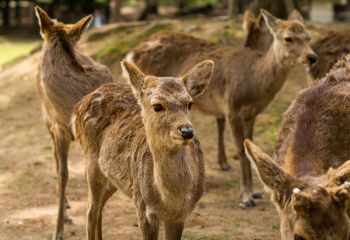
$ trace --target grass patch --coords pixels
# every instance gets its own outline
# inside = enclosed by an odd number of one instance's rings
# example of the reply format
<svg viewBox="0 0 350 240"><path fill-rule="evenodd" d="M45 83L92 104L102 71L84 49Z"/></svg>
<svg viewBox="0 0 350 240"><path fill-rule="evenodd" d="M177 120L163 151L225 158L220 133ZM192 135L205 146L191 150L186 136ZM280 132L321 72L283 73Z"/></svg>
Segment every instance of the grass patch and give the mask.
<svg viewBox="0 0 350 240"><path fill-rule="evenodd" d="M235 240L235 238L231 237L217 237L207 236L191 237L191 236L184 239L191 240Z"/></svg>
<svg viewBox="0 0 350 240"><path fill-rule="evenodd" d="M0 68L4 66L6 64L30 53L34 48L38 46L39 42L38 40L19 40L1 39L0 42Z"/></svg>
<svg viewBox="0 0 350 240"><path fill-rule="evenodd" d="M143 40L153 34L162 30L168 29L171 28L171 24L165 23L157 23L153 24L144 31L138 34L134 35L127 34L125 37L119 36L121 40L115 42L111 44L107 44L105 48L104 48L93 57L99 60L106 58L113 60L120 58L121 58L126 55L127 52L138 44Z"/></svg>

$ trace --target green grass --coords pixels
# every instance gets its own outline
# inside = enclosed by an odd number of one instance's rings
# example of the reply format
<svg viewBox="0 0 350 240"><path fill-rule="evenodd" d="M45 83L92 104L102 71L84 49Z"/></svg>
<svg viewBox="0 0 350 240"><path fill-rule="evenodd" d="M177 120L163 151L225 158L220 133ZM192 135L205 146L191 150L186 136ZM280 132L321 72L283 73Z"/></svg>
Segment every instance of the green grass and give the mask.
<svg viewBox="0 0 350 240"><path fill-rule="evenodd" d="M114 59L121 58L131 49L134 47L143 40L153 34L162 30L168 29L172 27L168 24L164 23L155 23L148 28L144 31L138 34L134 35L127 34L125 37L121 37L116 41L111 44L108 44L97 54L94 57L99 60L105 58L110 58Z"/></svg>
<svg viewBox="0 0 350 240"><path fill-rule="evenodd" d="M17 59L22 56L24 56L28 54L37 46L38 46L39 42L38 40L16 40L12 41L7 39L0 39L0 68L6 64Z"/></svg>

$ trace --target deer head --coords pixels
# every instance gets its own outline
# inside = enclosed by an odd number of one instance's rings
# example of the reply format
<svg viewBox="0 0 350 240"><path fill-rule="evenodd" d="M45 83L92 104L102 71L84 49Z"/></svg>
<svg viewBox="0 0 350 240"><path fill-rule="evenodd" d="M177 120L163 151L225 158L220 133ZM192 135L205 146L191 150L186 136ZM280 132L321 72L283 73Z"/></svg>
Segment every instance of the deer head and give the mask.
<svg viewBox="0 0 350 240"><path fill-rule="evenodd" d="M350 182L345 182L339 185L333 184L325 184L325 181L314 179L316 178L307 178L297 179L286 172L275 163L272 158L267 155L250 141L246 139L244 143L246 153L264 186L271 194L272 200L280 214L281 220L281 235L283 240L349 240L350 222L347 213L350 196Z"/></svg>
<svg viewBox="0 0 350 240"><path fill-rule="evenodd" d="M79 40L82 34L86 31L90 24L93 18L92 14L83 18L74 24L64 24L54 19L51 19L48 15L43 9L36 5L35 11L38 21L40 27L40 31L41 35L45 41L49 41L55 38L58 38L62 40L65 40L73 45Z"/></svg>
<svg viewBox="0 0 350 240"><path fill-rule="evenodd" d="M303 23L303 19L299 12L294 9L289 16L288 20L282 20L277 18L267 11L265 10L261 10L261 15L263 16L266 25L273 37L273 42L272 47L276 58L279 63L283 65L289 66L293 66L303 64L313 65L317 61L317 57L313 50L311 49L310 44L310 37L306 31Z"/></svg>
<svg viewBox="0 0 350 240"><path fill-rule="evenodd" d="M134 64L124 60L122 63L123 70L128 74L133 91L142 109L142 115L147 137L150 142L154 141L159 146L170 148L178 146L186 145L190 142L194 135L194 131L188 114L192 104L192 98L198 96L204 92L210 81L214 65L213 61L207 60L195 66L182 77L178 78L170 77L163 77L147 76Z"/></svg>

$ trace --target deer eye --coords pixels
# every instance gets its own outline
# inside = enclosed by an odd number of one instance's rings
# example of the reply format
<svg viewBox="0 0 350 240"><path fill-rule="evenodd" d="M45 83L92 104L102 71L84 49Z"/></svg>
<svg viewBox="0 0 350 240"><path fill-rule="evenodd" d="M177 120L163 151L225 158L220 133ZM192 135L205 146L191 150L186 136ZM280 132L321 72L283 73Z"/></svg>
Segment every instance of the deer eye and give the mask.
<svg viewBox="0 0 350 240"><path fill-rule="evenodd" d="M191 102L189 102L188 107L189 111L192 107L193 103Z"/></svg>
<svg viewBox="0 0 350 240"><path fill-rule="evenodd" d="M293 42L292 38L288 37L284 38L285 42L292 43L293 43Z"/></svg>
<svg viewBox="0 0 350 240"><path fill-rule="evenodd" d="M156 104L152 105L152 106L155 112L159 112L164 110L164 107L160 104Z"/></svg>
<svg viewBox="0 0 350 240"><path fill-rule="evenodd" d="M304 240L306 239L297 234L294 235L294 240Z"/></svg>

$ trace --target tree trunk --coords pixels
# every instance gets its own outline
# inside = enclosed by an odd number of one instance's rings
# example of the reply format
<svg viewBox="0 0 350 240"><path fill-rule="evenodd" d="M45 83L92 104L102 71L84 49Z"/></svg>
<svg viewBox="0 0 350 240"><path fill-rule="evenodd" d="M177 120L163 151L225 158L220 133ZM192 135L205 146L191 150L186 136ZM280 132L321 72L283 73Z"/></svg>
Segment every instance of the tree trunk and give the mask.
<svg viewBox="0 0 350 240"><path fill-rule="evenodd" d="M139 18L139 20L146 20L148 16L148 15L153 14L158 14L158 0L145 0L145 8L141 14Z"/></svg>
<svg viewBox="0 0 350 240"><path fill-rule="evenodd" d="M113 3L113 8L111 12L112 12L111 17L111 22L115 22L123 20L122 19L121 14L122 0L115 0L111 3Z"/></svg>
<svg viewBox="0 0 350 240"><path fill-rule="evenodd" d="M254 0L251 8L255 15L258 15L260 11L260 9L264 9L268 11L278 18L285 19L288 17L288 13L287 4L291 1L289 0L263 0L265 1L259 0Z"/></svg>
<svg viewBox="0 0 350 240"><path fill-rule="evenodd" d="M231 18L236 18L239 10L239 5L238 0L229 0L228 3L228 16Z"/></svg>
<svg viewBox="0 0 350 240"><path fill-rule="evenodd" d="M5 7L3 9L3 25L4 27L8 27L9 26L9 22L10 12L9 0L6 0L5 3Z"/></svg>

